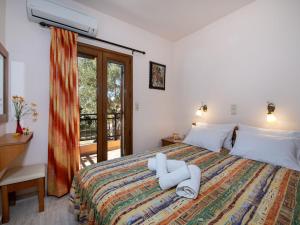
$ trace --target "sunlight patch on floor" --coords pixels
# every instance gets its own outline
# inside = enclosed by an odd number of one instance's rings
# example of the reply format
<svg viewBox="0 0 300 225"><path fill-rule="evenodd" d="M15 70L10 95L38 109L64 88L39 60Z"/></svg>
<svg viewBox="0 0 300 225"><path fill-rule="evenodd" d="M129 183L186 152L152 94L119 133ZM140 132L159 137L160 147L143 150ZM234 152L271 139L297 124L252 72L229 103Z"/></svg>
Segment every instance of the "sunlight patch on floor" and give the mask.
<svg viewBox="0 0 300 225"><path fill-rule="evenodd" d="M97 163L97 154L92 154L90 155L82 155L80 158L81 169L82 168L83 168L90 165ZM116 149L118 150L114 150L108 151L108 160L110 160L121 157L120 150L121 149Z"/></svg>

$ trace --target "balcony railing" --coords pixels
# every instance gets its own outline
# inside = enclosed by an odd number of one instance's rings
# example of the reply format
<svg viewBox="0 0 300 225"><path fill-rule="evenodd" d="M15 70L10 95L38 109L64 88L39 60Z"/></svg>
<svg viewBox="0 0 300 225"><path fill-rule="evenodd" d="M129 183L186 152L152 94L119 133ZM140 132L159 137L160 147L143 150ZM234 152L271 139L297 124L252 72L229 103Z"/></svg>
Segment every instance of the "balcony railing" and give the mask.
<svg viewBox="0 0 300 225"><path fill-rule="evenodd" d="M85 141L94 140L96 143L97 135L97 114L80 114L80 141ZM119 140L121 136L121 113L108 113L107 116L107 140Z"/></svg>

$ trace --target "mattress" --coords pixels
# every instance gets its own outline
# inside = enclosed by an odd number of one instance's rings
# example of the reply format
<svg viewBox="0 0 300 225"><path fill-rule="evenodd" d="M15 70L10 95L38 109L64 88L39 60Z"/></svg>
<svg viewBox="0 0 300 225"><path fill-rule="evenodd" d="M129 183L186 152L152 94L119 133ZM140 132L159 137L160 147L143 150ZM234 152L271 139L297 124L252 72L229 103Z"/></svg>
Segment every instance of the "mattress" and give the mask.
<svg viewBox="0 0 300 225"><path fill-rule="evenodd" d="M181 144L176 144L149 152L125 157L92 165L81 170L74 178L70 194L71 207L80 224L217 224L300 224L300 173L286 168L233 156L223 153L215 153L198 147ZM147 159L154 156L158 151L167 154L168 159L184 160L189 164L194 164L200 167L202 172L200 192L196 200L176 196L175 188L164 191L160 189L158 181L155 177L155 172L147 169Z"/></svg>

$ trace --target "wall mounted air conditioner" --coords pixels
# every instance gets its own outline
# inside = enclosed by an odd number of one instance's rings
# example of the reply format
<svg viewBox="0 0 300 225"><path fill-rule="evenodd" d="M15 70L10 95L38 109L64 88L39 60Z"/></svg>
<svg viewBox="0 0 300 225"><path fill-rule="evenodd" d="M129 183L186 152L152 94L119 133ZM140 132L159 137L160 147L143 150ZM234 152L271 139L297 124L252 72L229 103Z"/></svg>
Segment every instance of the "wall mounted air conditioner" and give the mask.
<svg viewBox="0 0 300 225"><path fill-rule="evenodd" d="M43 23L66 29L69 30L86 35L95 37L97 33L97 20L94 18L77 11L58 4L54 2L43 0L27 0L27 13L29 20L40 24Z"/></svg>

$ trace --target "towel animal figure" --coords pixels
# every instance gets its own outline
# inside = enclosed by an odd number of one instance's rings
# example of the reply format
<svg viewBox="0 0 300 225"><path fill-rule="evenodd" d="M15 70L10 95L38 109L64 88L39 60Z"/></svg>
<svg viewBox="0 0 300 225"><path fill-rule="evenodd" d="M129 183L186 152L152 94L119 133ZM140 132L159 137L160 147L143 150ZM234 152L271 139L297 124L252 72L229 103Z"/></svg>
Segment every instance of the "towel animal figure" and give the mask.
<svg viewBox="0 0 300 225"><path fill-rule="evenodd" d="M190 178L190 173L187 165L185 163L185 165L181 167L170 173L166 173L160 176L159 179L159 184L162 189L165 190L175 186L181 182L186 180Z"/></svg>
<svg viewBox="0 0 300 225"><path fill-rule="evenodd" d="M168 160L165 154L161 153L157 153L155 158L148 159L148 168L153 171L156 171L156 177L159 178L159 184L162 189L166 190L175 186L178 185L176 189L176 194L180 196L188 198L193 199L197 198L199 192L200 186L201 176L201 172L200 168L195 165L187 165L184 161L174 160Z"/></svg>
<svg viewBox="0 0 300 225"><path fill-rule="evenodd" d="M196 199L198 195L200 187L201 177L201 172L200 168L194 165L189 165L188 167L190 174L190 179L183 181L180 183L178 185L176 189L176 194L183 197L194 199Z"/></svg>
<svg viewBox="0 0 300 225"><path fill-rule="evenodd" d="M157 153L156 156L156 177L158 178L164 174L168 173L167 166L167 158L165 154L161 153Z"/></svg>
<svg viewBox="0 0 300 225"><path fill-rule="evenodd" d="M167 160L167 170L169 173L172 172L177 169L186 164L184 161L176 160ZM148 161L148 165L147 165L149 170L154 171L156 171L156 157L152 158L151 157Z"/></svg>

